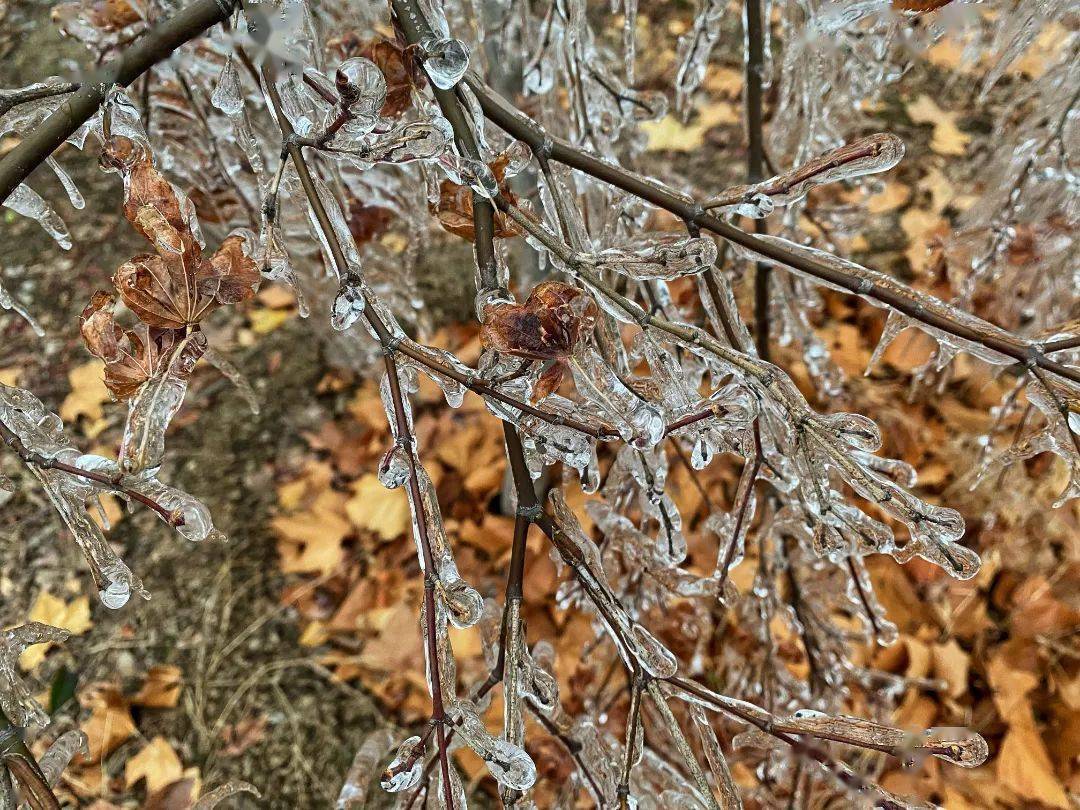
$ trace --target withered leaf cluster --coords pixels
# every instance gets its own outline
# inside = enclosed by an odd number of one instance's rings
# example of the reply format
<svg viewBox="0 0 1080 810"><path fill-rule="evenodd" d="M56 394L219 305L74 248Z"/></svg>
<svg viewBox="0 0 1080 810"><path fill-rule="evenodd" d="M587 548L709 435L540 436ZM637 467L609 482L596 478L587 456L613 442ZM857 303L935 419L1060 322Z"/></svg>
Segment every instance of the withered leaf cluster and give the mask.
<svg viewBox="0 0 1080 810"><path fill-rule="evenodd" d="M210 257L203 255L195 209L191 202L156 169L146 147L125 136L115 135L107 140L102 153L102 165L123 174L125 187L124 215L137 231L153 244L156 254L139 254L121 265L111 280L120 299L141 323L133 330L122 329L114 319L116 296L103 290L96 293L82 313L82 335L90 352L106 362L106 386L120 399L131 397L146 380L167 366L170 373L187 376L207 347L199 323L217 307L237 303L253 296L261 277L252 256L253 237L240 231L229 235Z"/></svg>

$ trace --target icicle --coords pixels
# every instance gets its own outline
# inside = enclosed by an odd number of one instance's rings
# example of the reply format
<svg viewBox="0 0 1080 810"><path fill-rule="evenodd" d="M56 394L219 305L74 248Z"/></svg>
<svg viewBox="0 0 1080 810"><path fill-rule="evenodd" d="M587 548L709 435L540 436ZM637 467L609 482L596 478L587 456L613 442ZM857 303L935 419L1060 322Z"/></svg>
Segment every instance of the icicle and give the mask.
<svg viewBox="0 0 1080 810"><path fill-rule="evenodd" d="M38 337L44 337L45 333L44 329L22 304L21 305L0 283L0 308L14 312L24 319Z"/></svg>
<svg viewBox="0 0 1080 810"><path fill-rule="evenodd" d="M849 599L855 604L859 605L866 618L866 623L872 633L873 639L878 645L885 647L890 646L899 639L898 627L888 619L884 608L877 599L872 582L861 557L857 555L849 557L851 578L849 582L848 593Z"/></svg>
<svg viewBox="0 0 1080 810"><path fill-rule="evenodd" d="M623 35L624 63L627 84L634 84L636 45L636 30L638 11L638 0L624 0L624 18Z"/></svg>
<svg viewBox="0 0 1080 810"><path fill-rule="evenodd" d="M72 246L71 236L63 221L46 201L26 184L22 182L3 202L4 206L21 215L35 220L58 244L64 250L69 250Z"/></svg>
<svg viewBox="0 0 1080 810"><path fill-rule="evenodd" d="M243 111L244 99L239 74L232 56L230 55L225 60L210 99L213 106L225 114L231 117L239 115Z"/></svg>
<svg viewBox="0 0 1080 810"><path fill-rule="evenodd" d="M292 289L297 299L298 310L301 317L308 317L309 311L286 248L283 242L278 227L268 222L264 222L260 242L260 269L264 277L282 284Z"/></svg>
<svg viewBox="0 0 1080 810"><path fill-rule="evenodd" d="M691 96L699 87L707 72L710 54L720 36L721 22L726 4L720 0L700 0L691 31L681 37L678 44L679 66L675 81L676 99L676 108L685 120L692 109L690 102Z"/></svg>
<svg viewBox="0 0 1080 810"><path fill-rule="evenodd" d="M59 164L52 156L46 158L46 164L50 167L68 195L69 200L73 208L80 210L85 207L85 201L81 193L70 176Z"/></svg>
<svg viewBox="0 0 1080 810"><path fill-rule="evenodd" d="M235 387L253 415L258 415L261 409L259 398L251 383L239 368L221 352L209 345L202 357L217 370Z"/></svg>
<svg viewBox="0 0 1080 810"><path fill-rule="evenodd" d="M896 310L890 309L887 315L886 321L882 334L866 367L865 374L867 377L884 356L885 352L898 335L913 324L908 318Z"/></svg>
<svg viewBox="0 0 1080 810"><path fill-rule="evenodd" d="M187 388L187 380L165 369L146 382L129 402L129 407L120 449L120 465L126 474L159 467L164 457L165 447L165 433L172 419L181 407ZM179 357L184 353L178 349L173 358Z"/></svg>
<svg viewBox="0 0 1080 810"><path fill-rule="evenodd" d="M572 358L570 364L578 391L584 397L595 404L602 412L606 420L616 425L623 439L639 447L653 447L663 438L664 420L654 405L640 398L630 391L592 346L584 346Z"/></svg>
<svg viewBox="0 0 1080 810"><path fill-rule="evenodd" d="M742 803L738 787L735 784L725 757L715 732L704 710L699 705L690 705L691 719L697 732L708 763L718 790L720 807L724 810L740 810Z"/></svg>

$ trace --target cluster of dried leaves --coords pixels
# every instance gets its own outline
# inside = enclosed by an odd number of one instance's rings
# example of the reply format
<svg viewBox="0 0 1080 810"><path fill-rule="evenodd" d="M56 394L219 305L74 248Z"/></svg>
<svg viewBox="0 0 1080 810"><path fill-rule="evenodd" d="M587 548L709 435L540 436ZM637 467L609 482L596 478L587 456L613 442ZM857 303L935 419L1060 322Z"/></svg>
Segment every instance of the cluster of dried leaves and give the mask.
<svg viewBox="0 0 1080 810"><path fill-rule="evenodd" d="M134 140L122 135L113 135L102 149L102 165L122 173L125 185L124 215L134 228L154 246L156 254L139 254L123 264L111 278L116 292L140 323L129 331L115 323L116 296L106 292L96 292L82 314L82 333L89 351L105 363L105 383L118 399L129 398L148 380L164 370L186 379L208 346L198 324L211 312L222 305L234 304L253 296L261 278L244 235L230 234L209 258L203 255L194 205L154 167L151 154Z"/></svg>

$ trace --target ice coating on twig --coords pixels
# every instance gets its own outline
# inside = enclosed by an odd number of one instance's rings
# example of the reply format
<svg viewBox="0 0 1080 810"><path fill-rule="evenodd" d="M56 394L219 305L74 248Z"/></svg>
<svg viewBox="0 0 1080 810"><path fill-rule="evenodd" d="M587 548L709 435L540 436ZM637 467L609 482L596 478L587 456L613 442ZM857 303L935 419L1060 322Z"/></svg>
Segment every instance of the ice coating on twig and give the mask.
<svg viewBox="0 0 1080 810"><path fill-rule="evenodd" d="M87 736L81 729L73 729L62 734L53 741L46 752L38 759L38 764L49 786L57 785L64 771L76 754L89 755L89 741Z"/></svg>
<svg viewBox="0 0 1080 810"><path fill-rule="evenodd" d="M49 721L48 715L34 698L33 694L23 681L18 669L18 659L29 646L64 642L69 636L68 631L38 622L29 623L0 632L0 707L11 722L20 727L34 726L45 727Z"/></svg>
<svg viewBox="0 0 1080 810"><path fill-rule="evenodd" d="M879 133L855 141L827 152L785 173L753 185L742 185L729 188L704 203L705 208L717 208L734 214L756 218L767 216L777 206L786 206L804 198L813 187L886 171L897 165L904 155L904 144L896 135Z"/></svg>
<svg viewBox="0 0 1080 810"><path fill-rule="evenodd" d="M237 780L228 782L212 790L200 797L194 805L192 810L213 810L226 799L241 793L250 793L257 799L261 798L261 793L256 787L246 782Z"/></svg>

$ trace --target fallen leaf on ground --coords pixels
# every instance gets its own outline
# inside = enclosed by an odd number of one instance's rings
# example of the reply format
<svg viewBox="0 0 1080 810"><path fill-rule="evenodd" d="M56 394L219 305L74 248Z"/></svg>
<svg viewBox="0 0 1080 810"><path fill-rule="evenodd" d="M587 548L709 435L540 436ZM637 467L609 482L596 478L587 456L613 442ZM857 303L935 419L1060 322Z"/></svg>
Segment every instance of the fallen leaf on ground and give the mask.
<svg viewBox="0 0 1080 810"><path fill-rule="evenodd" d="M131 700L131 704L151 708L172 708L177 706L182 687L182 673L179 667L171 665L154 665L148 671L146 677L139 691Z"/></svg>
<svg viewBox="0 0 1080 810"><path fill-rule="evenodd" d="M125 786L130 788L141 779L145 779L148 793L153 794L181 778L183 774L183 767L179 757L165 738L158 735L138 753L129 759L125 766Z"/></svg>
<svg viewBox="0 0 1080 810"><path fill-rule="evenodd" d="M938 154L959 156L964 154L972 137L959 130L955 122L956 113L943 111L930 96L922 95L906 105L906 111L913 122L919 124L932 124L934 128L930 149Z"/></svg>
<svg viewBox="0 0 1080 810"><path fill-rule="evenodd" d="M28 620L40 622L69 631L73 635L80 635L88 631L92 626L88 598L84 596L77 597L68 603L46 591L41 591L29 613ZM44 658L49 649L54 645L50 643L33 645L23 652L19 660L20 666L27 671L34 669Z"/></svg>
<svg viewBox="0 0 1080 810"><path fill-rule="evenodd" d="M409 527L411 520L407 498L402 489L389 490L381 483L376 475L368 473L352 484L353 494L345 504L345 511L353 525L360 529L373 532L386 541L403 535Z"/></svg>
<svg viewBox="0 0 1080 810"><path fill-rule="evenodd" d="M103 404L112 400L104 381L104 364L98 360L92 360L70 370L67 375L71 390L60 405L59 414L65 422L73 422L83 415L93 422L103 417Z"/></svg>
<svg viewBox="0 0 1080 810"><path fill-rule="evenodd" d="M108 684L97 684L81 691L79 698L81 704L90 710L90 714L81 725L82 730L88 737L89 755L79 761L90 763L99 762L103 757L114 750L122 743L138 732L132 718L128 702L115 686Z"/></svg>

